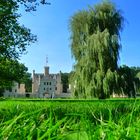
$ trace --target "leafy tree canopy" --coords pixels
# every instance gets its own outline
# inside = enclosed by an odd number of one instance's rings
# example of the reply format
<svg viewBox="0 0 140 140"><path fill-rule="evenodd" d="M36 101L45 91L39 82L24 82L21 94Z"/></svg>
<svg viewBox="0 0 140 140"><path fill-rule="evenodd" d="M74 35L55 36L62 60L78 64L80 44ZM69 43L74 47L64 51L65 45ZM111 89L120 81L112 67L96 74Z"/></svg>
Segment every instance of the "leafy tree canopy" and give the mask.
<svg viewBox="0 0 140 140"><path fill-rule="evenodd" d="M26 53L26 47L33 43L37 40L37 37L31 33L31 30L22 25L18 22L18 19L22 16L18 12L20 5L24 5L26 11L35 11L38 5L41 4L50 4L45 0L0 0L0 87L1 91L6 87L12 86L11 85L12 81L16 81L19 82L21 81L23 77L27 79L29 79L29 75L27 72L27 68L22 64L21 64L17 61L20 57L21 55Z"/></svg>
<svg viewBox="0 0 140 140"><path fill-rule="evenodd" d="M26 52L26 46L29 45L31 44L29 43L34 43L36 40L36 36L32 34L31 33L30 29L28 29L24 26L19 24L18 20L20 16L17 12L18 8L18 7L17 3L11 0L0 0L1 1L0 4L0 57L4 57L12 59L16 59L20 57L20 55Z"/></svg>
<svg viewBox="0 0 140 140"><path fill-rule="evenodd" d="M25 65L18 62L17 60L5 59L0 58L0 94L3 94L1 93L5 90L3 89L9 88L13 85L13 81L20 83L24 82L25 80L24 80L27 74L27 70L28 70L26 66L25 68ZM28 79L26 78L26 82L29 78Z"/></svg>
<svg viewBox="0 0 140 140"><path fill-rule="evenodd" d="M115 5L107 1L102 2L102 3L89 8L88 10L83 10L78 12L72 17L70 22L71 36L71 47L72 55L74 56L75 60L73 80L72 85L73 83L75 87L73 92L80 97L88 98L91 97L108 98L114 92L117 86L118 78L117 70L119 65L117 64L119 56L119 51L121 47L120 40L120 32L123 26L123 18L120 11L115 6Z"/></svg>

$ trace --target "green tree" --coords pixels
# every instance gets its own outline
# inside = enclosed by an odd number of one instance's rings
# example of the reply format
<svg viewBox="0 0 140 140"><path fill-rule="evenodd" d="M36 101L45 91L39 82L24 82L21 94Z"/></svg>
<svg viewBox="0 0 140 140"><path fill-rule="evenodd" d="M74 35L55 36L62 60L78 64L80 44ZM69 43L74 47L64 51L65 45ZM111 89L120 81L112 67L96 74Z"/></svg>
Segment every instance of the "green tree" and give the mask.
<svg viewBox="0 0 140 140"><path fill-rule="evenodd" d="M23 66L25 65L20 63L16 60L6 59L2 59L1 57L0 62L0 90L2 94L2 90L3 92L5 88L10 88L12 85L14 80L15 81L19 83L20 83L24 80L23 79L27 73L27 69L28 71L27 67Z"/></svg>
<svg viewBox="0 0 140 140"><path fill-rule="evenodd" d="M70 23L71 37L71 51L74 58L75 58L74 73L72 82L75 87L73 92L75 96L87 98L92 97L96 97L104 99L110 96L115 90L117 86L118 78L117 70L118 66L117 62L119 57L119 51L121 47L120 40L120 31L123 25L123 18L121 15L120 10L116 9L115 5L107 1L105 1L100 4L94 6L94 8L91 7L87 10L80 11L74 15L71 19Z"/></svg>
<svg viewBox="0 0 140 140"><path fill-rule="evenodd" d="M131 70L133 74L135 81L134 80L135 87L135 91L138 93L136 94L140 94L140 67L130 67Z"/></svg>
<svg viewBox="0 0 140 140"><path fill-rule="evenodd" d="M61 79L63 86L63 92L66 93L67 93L67 90L69 86L69 75L71 74L67 73L61 73Z"/></svg>
<svg viewBox="0 0 140 140"><path fill-rule="evenodd" d="M137 72L135 71L137 71L134 67L132 68L125 65L124 65L120 67L118 71L118 72L120 76L119 81L120 92L121 92L126 95L128 95L128 97L135 97L136 95L136 91L139 89L140 85L140 81L138 77L136 76Z"/></svg>
<svg viewBox="0 0 140 140"><path fill-rule="evenodd" d="M34 43L36 40L36 36L32 34L31 33L30 29L28 29L22 25L19 24L18 20L20 16L17 12L18 11L18 7L17 3L11 0L0 0L0 57L7 57L5 58L15 59L19 58L20 55L26 52L26 46L29 45L31 44L29 43Z"/></svg>
<svg viewBox="0 0 140 140"><path fill-rule="evenodd" d="M3 89L12 85L12 80L18 81L19 83L22 78L23 74L28 80L29 76L28 74L25 76L25 72L27 69L24 65L19 63L17 60L20 58L21 54L25 54L26 52L26 47L37 40L37 37L31 33L30 29L27 28L19 23L18 20L21 16L21 15L18 10L19 10L20 5L24 5L25 7L25 11L35 11L38 5L41 4L50 4L46 1L48 0L0 0L0 90L2 93Z"/></svg>
<svg viewBox="0 0 140 140"><path fill-rule="evenodd" d="M26 46L30 45L30 44L35 42L37 38L36 37L36 36L31 33L30 29L26 28L24 25L20 25L20 24L18 21L18 20L21 16L20 12L19 14L19 9L20 5L24 5L26 11L35 11L37 6L40 4L49 4L47 0L0 0L0 57L4 57L12 59L16 59L20 57L21 54L26 53Z"/></svg>
<svg viewBox="0 0 140 140"><path fill-rule="evenodd" d="M20 80L19 83L24 83L25 85L26 92L32 92L32 80L31 73L26 72L26 74L25 72L23 76Z"/></svg>

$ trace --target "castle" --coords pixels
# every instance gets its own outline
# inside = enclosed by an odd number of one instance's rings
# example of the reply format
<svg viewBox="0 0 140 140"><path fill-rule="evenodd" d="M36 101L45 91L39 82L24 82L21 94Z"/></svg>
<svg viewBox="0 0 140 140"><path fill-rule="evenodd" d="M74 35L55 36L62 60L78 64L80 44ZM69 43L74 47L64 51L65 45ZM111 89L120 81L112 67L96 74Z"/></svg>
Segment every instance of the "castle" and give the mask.
<svg viewBox="0 0 140 140"><path fill-rule="evenodd" d="M63 87L61 81L61 72L57 74L50 74L49 72L49 68L50 67L46 66L44 68L44 73L35 73L35 70L33 70L32 81L32 93L26 93L25 90L25 84L18 84L17 82L13 82L13 85L11 89L5 91L3 95L5 96L3 97L31 97L46 98L61 97L63 91Z"/></svg>
<svg viewBox="0 0 140 140"><path fill-rule="evenodd" d="M10 88L5 90L3 94L4 97L25 97L26 96L25 93L25 84L20 84L16 82L13 82L13 86Z"/></svg>
<svg viewBox="0 0 140 140"><path fill-rule="evenodd" d="M50 74L49 71L49 67L47 66L45 67L44 68L44 73L38 74L39 73L35 73L34 69L33 71L32 86L32 94L36 94L38 98L39 97L42 98L47 97L52 98L56 96L61 94L63 90L62 88L61 77L61 72L57 74Z"/></svg>

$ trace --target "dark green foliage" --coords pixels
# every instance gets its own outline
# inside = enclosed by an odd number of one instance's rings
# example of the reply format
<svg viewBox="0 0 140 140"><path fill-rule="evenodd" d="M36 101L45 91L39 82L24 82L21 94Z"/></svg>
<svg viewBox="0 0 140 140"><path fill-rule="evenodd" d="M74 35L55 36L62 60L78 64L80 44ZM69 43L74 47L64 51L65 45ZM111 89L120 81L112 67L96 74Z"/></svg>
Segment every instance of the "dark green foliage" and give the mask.
<svg viewBox="0 0 140 140"><path fill-rule="evenodd" d="M36 36L32 35L30 29L28 29L22 25L22 26L19 24L18 19L20 16L21 15L17 13L19 5L18 7L17 3L11 0L0 0L1 1L0 4L0 57L12 58L17 59L15 58L19 58L20 55L26 52L26 46L36 41Z"/></svg>
<svg viewBox="0 0 140 140"><path fill-rule="evenodd" d="M63 92L66 93L67 93L67 90L69 86L69 75L71 74L67 73L61 73L61 79L63 86Z"/></svg>
<svg viewBox="0 0 140 140"><path fill-rule="evenodd" d="M47 4L47 1L45 0L0 0L0 94L3 92L4 88L8 88L11 86L13 81L16 81L20 83L25 81L26 85L27 91L31 91L31 79L30 75L25 72L27 72L27 68L22 64L20 64L17 60L20 58L21 54L25 54L26 52L26 47L33 43L37 40L36 36L31 33L30 29L27 28L19 23L18 20L21 16L21 15L18 10L19 10L20 5L24 5L26 11L34 11L39 4L39 3L46 4Z"/></svg>
<svg viewBox="0 0 140 140"><path fill-rule="evenodd" d="M28 81L26 80L30 78L24 78L27 77L27 69L28 71L27 67L23 66L25 65L20 63L16 60L6 59L2 59L1 57L0 62L0 89L2 94L2 91L6 88L10 88L12 86L13 82L14 81L15 81L19 83L26 81Z"/></svg>
<svg viewBox="0 0 140 140"><path fill-rule="evenodd" d="M0 57L3 57L15 59L19 58L21 54L26 53L26 46L31 44L35 42L37 38L36 37L36 36L31 33L30 29L26 28L24 25L20 25L18 21L18 20L21 16L21 15L18 10L19 10L20 5L24 5L25 6L25 10L29 11L33 11L36 10L36 6L40 4L38 3L45 4L50 4L46 1L48 0L0 0Z"/></svg>
<svg viewBox="0 0 140 140"><path fill-rule="evenodd" d="M103 2L97 5L93 8L89 8L88 10L84 10L77 13L71 18L70 26L71 32L71 48L72 54L75 59L74 71L72 83L74 88L73 89L74 95L79 97L86 98L97 97L102 99L107 98L115 91L117 86L118 78L119 77L117 72L118 68L117 62L119 57L119 52L121 45L119 40L120 36L120 31L122 28L123 22L123 18L121 15L120 11L116 9L115 5L109 2Z"/></svg>
<svg viewBox="0 0 140 140"><path fill-rule="evenodd" d="M134 78L135 90L137 93L138 95L140 92L140 67L130 67L131 70L133 74Z"/></svg>
<svg viewBox="0 0 140 140"><path fill-rule="evenodd" d="M32 80L31 73L26 72L26 74L25 72L22 78L21 78L19 82L22 83L26 84L25 85L26 92L32 92Z"/></svg>
<svg viewBox="0 0 140 140"><path fill-rule="evenodd" d="M123 66L122 68L121 66L119 70L122 82L121 80L120 84L121 82L120 88L121 86L125 95L126 93L129 97L134 96L135 96L134 81L134 77L132 72L130 68L126 66Z"/></svg>
<svg viewBox="0 0 140 140"><path fill-rule="evenodd" d="M120 76L119 81L119 88L117 88L123 91L119 91L124 93L122 94L128 95L130 97L135 97L136 95L136 93L140 87L140 80L137 76L139 70L138 69L129 67L124 65L125 66L121 66L118 71L118 72Z"/></svg>

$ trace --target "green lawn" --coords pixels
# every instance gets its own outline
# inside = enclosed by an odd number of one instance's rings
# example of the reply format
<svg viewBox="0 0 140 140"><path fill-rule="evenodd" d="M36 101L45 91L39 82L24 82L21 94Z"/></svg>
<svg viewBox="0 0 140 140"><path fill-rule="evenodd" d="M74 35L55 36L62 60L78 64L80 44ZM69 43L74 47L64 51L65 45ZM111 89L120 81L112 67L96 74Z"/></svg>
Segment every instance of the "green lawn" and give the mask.
<svg viewBox="0 0 140 140"><path fill-rule="evenodd" d="M98 139L117 140L121 139L140 140L140 100L104 100L106 101L100 100L79 100L75 101L71 100L48 100L50 101L44 100L20 100L0 100L0 140L37 140L94 140Z"/></svg>

